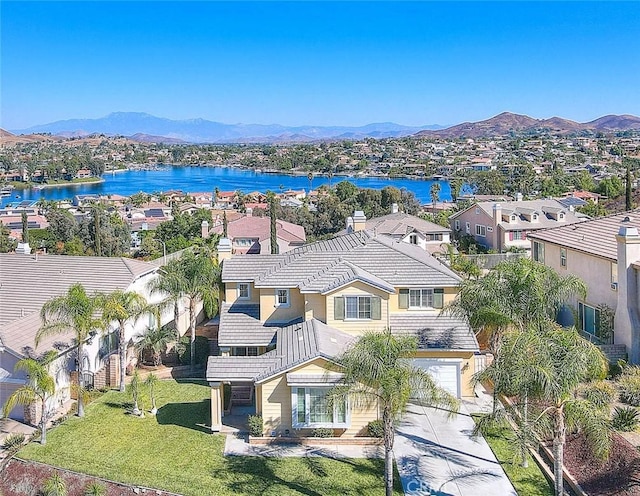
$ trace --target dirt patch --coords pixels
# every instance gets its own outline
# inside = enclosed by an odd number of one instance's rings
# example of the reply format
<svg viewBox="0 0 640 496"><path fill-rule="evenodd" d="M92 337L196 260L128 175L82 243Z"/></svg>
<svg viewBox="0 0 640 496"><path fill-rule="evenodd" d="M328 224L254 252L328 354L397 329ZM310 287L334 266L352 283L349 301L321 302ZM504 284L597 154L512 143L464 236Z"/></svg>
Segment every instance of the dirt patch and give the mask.
<svg viewBox="0 0 640 496"><path fill-rule="evenodd" d="M0 473L0 490L3 496L38 496L45 480L49 478L54 472L58 472L67 484L68 496L83 496L86 489L91 483L98 482L106 487L106 496L131 496L143 494L158 496L173 496L172 493L148 489L136 488L109 482L92 477L54 468L43 464L12 459Z"/></svg>
<svg viewBox="0 0 640 496"><path fill-rule="evenodd" d="M603 462L594 457L584 436L567 437L564 455L564 462L567 469L590 496L640 496L640 454L637 449L618 434L614 434L611 455L607 461Z"/></svg>

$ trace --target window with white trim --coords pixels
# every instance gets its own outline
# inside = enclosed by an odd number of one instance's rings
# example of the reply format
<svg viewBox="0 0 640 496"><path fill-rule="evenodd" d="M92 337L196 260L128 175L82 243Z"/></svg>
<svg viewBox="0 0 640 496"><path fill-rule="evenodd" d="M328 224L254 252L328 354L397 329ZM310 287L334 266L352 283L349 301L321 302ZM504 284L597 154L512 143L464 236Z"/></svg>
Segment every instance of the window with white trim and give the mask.
<svg viewBox="0 0 640 496"><path fill-rule="evenodd" d="M427 234L427 241L443 241L443 234L441 233L430 233L432 234Z"/></svg>
<svg viewBox="0 0 640 496"><path fill-rule="evenodd" d="M444 292L443 288L400 288L398 295L398 304L400 309L424 309L443 308L444 304Z"/></svg>
<svg viewBox="0 0 640 496"><path fill-rule="evenodd" d="M275 297L276 301L275 306L278 307L286 307L290 306L290 294L289 289L276 289L276 293Z"/></svg>
<svg viewBox="0 0 640 496"><path fill-rule="evenodd" d="M345 319L371 319L371 296L345 296Z"/></svg>
<svg viewBox="0 0 640 496"><path fill-rule="evenodd" d="M454 227L456 231L459 231L460 229L460 220L456 219L454 222Z"/></svg>
<svg viewBox="0 0 640 496"><path fill-rule="evenodd" d="M248 283L238 283L237 289L238 291L238 296L237 294L238 299L250 299L251 295L250 294L250 284Z"/></svg>
<svg viewBox="0 0 640 496"><path fill-rule="evenodd" d="M418 238L417 234L414 233L409 236L409 243L412 244L417 245L418 243Z"/></svg>
<svg viewBox="0 0 640 496"><path fill-rule="evenodd" d="M433 289L409 289L409 308L433 308Z"/></svg>
<svg viewBox="0 0 640 496"><path fill-rule="evenodd" d="M294 428L315 428L319 427L334 428L349 428L350 422L347 400L337 401L331 406L329 401L328 394L332 387L292 387L292 422Z"/></svg>
<svg viewBox="0 0 640 496"><path fill-rule="evenodd" d="M560 248L560 266L566 268L567 266L567 252L566 248Z"/></svg>
<svg viewBox="0 0 640 496"><path fill-rule="evenodd" d="M596 308L581 302L578 302L578 311L579 329L584 332L599 337L600 325L600 311Z"/></svg>
<svg viewBox="0 0 640 496"><path fill-rule="evenodd" d="M477 236L486 237L486 226L482 225L476 225L476 234Z"/></svg>
<svg viewBox="0 0 640 496"><path fill-rule="evenodd" d="M470 234L471 230L470 229L470 224L471 223L467 222L465 224L465 229L467 234Z"/></svg>
<svg viewBox="0 0 640 496"><path fill-rule="evenodd" d="M544 263L544 243L534 241L532 249L532 254L533 260L542 263Z"/></svg>

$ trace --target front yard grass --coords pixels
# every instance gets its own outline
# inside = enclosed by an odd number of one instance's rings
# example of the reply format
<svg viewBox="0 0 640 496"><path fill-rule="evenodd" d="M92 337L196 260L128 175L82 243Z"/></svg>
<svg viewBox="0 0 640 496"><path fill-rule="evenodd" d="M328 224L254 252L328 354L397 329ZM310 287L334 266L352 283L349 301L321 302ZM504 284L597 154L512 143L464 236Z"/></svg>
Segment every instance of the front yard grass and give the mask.
<svg viewBox="0 0 640 496"><path fill-rule="evenodd" d="M124 412L130 399L126 394L110 391L88 406L85 419L74 417L49 432L46 447L33 442L18 453L19 458L35 460L63 468L120 482L170 491L190 496L251 494L280 495L304 494L308 496L333 495L380 494L384 492L384 460L304 458L223 457L225 436L211 434L208 428L210 412L209 388L205 382L165 380L156 386L157 416L135 417ZM396 493L402 494L396 474ZM143 397L144 406L148 409L151 402Z"/></svg>
<svg viewBox="0 0 640 496"><path fill-rule="evenodd" d="M500 427L493 427L487 433L483 433L483 435L519 495L536 496L553 496L553 491L546 478L534 460L529 456L529 464L528 468L524 468L517 463L513 463L512 458L513 458L509 440L510 428L506 426Z"/></svg>

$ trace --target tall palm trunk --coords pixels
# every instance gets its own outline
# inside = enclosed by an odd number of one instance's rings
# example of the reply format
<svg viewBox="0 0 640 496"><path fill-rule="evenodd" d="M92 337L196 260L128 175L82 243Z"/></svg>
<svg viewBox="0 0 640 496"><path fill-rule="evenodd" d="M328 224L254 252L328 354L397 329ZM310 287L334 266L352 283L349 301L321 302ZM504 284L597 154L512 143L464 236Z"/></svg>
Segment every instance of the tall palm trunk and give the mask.
<svg viewBox="0 0 640 496"><path fill-rule="evenodd" d="M553 443L554 471L554 490L556 496L561 496L564 494L563 483L563 450L566 438L566 429L564 419L563 407L556 408L555 417L555 431Z"/></svg>
<svg viewBox="0 0 640 496"><path fill-rule="evenodd" d="M84 417L84 383L82 371L83 347L82 342L78 346L78 362L77 366L78 380L78 384L77 399L78 409L77 413L78 417Z"/></svg>
<svg viewBox="0 0 640 496"><path fill-rule="evenodd" d="M47 425L46 408L46 395L42 399L42 407L40 425L41 434L40 437L40 443L45 446L46 442L46 429Z"/></svg>
<svg viewBox="0 0 640 496"><path fill-rule="evenodd" d="M392 496L393 492L393 455L394 433L392 415L388 407L383 410L384 439L385 451L385 492L386 496Z"/></svg>
<svg viewBox="0 0 640 496"><path fill-rule="evenodd" d="M119 391L124 393L125 389L126 362L126 352L125 333L124 322L119 322L119 347L120 369L120 378Z"/></svg>
<svg viewBox="0 0 640 496"><path fill-rule="evenodd" d="M195 367L195 348L196 314L195 310L196 300L193 296L189 300L190 329L190 358L191 370L193 371Z"/></svg>

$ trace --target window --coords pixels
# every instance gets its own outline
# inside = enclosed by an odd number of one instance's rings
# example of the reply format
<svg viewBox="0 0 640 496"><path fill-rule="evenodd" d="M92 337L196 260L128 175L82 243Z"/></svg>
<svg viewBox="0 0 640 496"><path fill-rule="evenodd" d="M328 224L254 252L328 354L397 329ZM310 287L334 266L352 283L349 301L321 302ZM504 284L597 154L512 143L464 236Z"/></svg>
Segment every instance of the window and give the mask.
<svg viewBox="0 0 640 496"><path fill-rule="evenodd" d="M482 225L476 225L476 235L483 237L486 237L486 226Z"/></svg>
<svg viewBox="0 0 640 496"><path fill-rule="evenodd" d="M560 263L561 267L565 267L566 269L567 263L567 252L565 248L561 248L560 251Z"/></svg>
<svg viewBox="0 0 640 496"><path fill-rule="evenodd" d="M346 400L337 402L330 408L327 393L332 389L328 387L294 387L292 390L292 414L293 426L297 428L312 427L325 427L332 428L349 427L348 409Z"/></svg>
<svg viewBox="0 0 640 496"><path fill-rule="evenodd" d="M417 234L411 234L409 237L409 243L412 244L417 245L418 243L418 238Z"/></svg>
<svg viewBox="0 0 640 496"><path fill-rule="evenodd" d="M538 242L534 242L533 245L532 253L533 257L533 260L542 263L544 263L544 243Z"/></svg>
<svg viewBox="0 0 640 496"><path fill-rule="evenodd" d="M611 275L611 283L617 285L618 281L618 270L617 263L612 261L611 266L611 271L610 269Z"/></svg>
<svg viewBox="0 0 640 496"><path fill-rule="evenodd" d="M117 330L105 335L100 338L100 342L99 357L103 358L109 355L118 350L119 342L119 331Z"/></svg>
<svg viewBox="0 0 640 496"><path fill-rule="evenodd" d="M248 347L247 350L247 356L258 356L258 347Z"/></svg>
<svg viewBox="0 0 640 496"><path fill-rule="evenodd" d="M454 225L455 230L458 231L460 230L460 221L457 219L456 218Z"/></svg>
<svg viewBox="0 0 640 496"><path fill-rule="evenodd" d="M399 289L399 308L404 309L420 309L443 308L443 302L444 290L441 288L422 288L418 289Z"/></svg>
<svg viewBox="0 0 640 496"><path fill-rule="evenodd" d="M443 237L442 233L434 233L432 234L427 234L427 240L430 241L443 241Z"/></svg>
<svg viewBox="0 0 640 496"><path fill-rule="evenodd" d="M334 297L334 320L343 320L347 319L352 320L359 319L364 320L368 319L375 320L381 320L381 298L367 295L360 296L344 296Z"/></svg>
<svg viewBox="0 0 640 496"><path fill-rule="evenodd" d="M526 238L526 232L524 231L510 231L509 234L509 240L512 241L516 241L525 240Z"/></svg>
<svg viewBox="0 0 640 496"><path fill-rule="evenodd" d="M238 283L238 299L250 299L250 284L248 283Z"/></svg>
<svg viewBox="0 0 640 496"><path fill-rule="evenodd" d="M275 306L278 307L286 307L290 306L289 291L289 289L276 289L276 302Z"/></svg>
<svg viewBox="0 0 640 496"><path fill-rule="evenodd" d="M480 208L478 207L476 207L475 212L476 215L479 215L480 213Z"/></svg>
<svg viewBox="0 0 640 496"><path fill-rule="evenodd" d="M467 234L470 234L471 230L470 229L470 224L471 223L467 222L465 224L465 229Z"/></svg>
<svg viewBox="0 0 640 496"><path fill-rule="evenodd" d="M579 302L578 305L579 328L584 332L595 336L599 336L600 326L600 311L597 309L586 304Z"/></svg>
<svg viewBox="0 0 640 496"><path fill-rule="evenodd" d="M371 319L371 298L367 296L345 296L346 304L345 319Z"/></svg>

